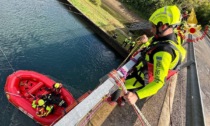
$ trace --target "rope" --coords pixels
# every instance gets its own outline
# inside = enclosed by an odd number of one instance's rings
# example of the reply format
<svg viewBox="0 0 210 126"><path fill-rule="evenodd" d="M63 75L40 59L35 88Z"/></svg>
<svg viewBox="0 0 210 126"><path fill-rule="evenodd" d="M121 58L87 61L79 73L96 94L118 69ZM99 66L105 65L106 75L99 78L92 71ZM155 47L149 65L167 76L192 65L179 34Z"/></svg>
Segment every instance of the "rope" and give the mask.
<svg viewBox="0 0 210 126"><path fill-rule="evenodd" d="M6 55L0 46L0 49L1 51L8 63L13 72L15 72L15 71L8 59Z"/></svg>
<svg viewBox="0 0 210 126"><path fill-rule="evenodd" d="M90 120L93 115L100 107L104 102L104 100L101 102L93 109L91 111L86 117L84 121L83 120L81 125L80 123L79 126L87 126L85 125L89 122L87 121L91 121Z"/></svg>
<svg viewBox="0 0 210 126"><path fill-rule="evenodd" d="M109 77L113 78L118 86L122 86L121 87L125 94L129 93L128 92L124 84L124 80L125 81L123 77L121 78L117 72L118 71L114 70L113 71L109 73ZM137 104L132 105L138 117L138 118L143 125L142 118L144 122L147 126L151 126L147 120L136 105Z"/></svg>
<svg viewBox="0 0 210 126"><path fill-rule="evenodd" d="M133 53L137 51L138 47L139 46L135 46L131 51L127 57L125 59L119 66L117 69L117 70L122 67L125 63L126 61L127 63L127 60L131 57L129 56L133 55Z"/></svg>
<svg viewBox="0 0 210 126"><path fill-rule="evenodd" d="M7 61L10 67L10 70L11 68L14 74L17 78L22 79L20 77L15 74L15 70L9 61L6 55L1 47L0 48L0 49L2 53Z"/></svg>
<svg viewBox="0 0 210 126"><path fill-rule="evenodd" d="M133 106L139 114L139 115L143 120L147 126L151 126L148 121L143 114L138 108L136 104L133 105Z"/></svg>
<svg viewBox="0 0 210 126"><path fill-rule="evenodd" d="M140 115L138 114L137 115L139 120L142 126L144 126L144 123ZM139 112L138 111L134 105L136 104L132 105L133 108L136 113L137 113Z"/></svg>

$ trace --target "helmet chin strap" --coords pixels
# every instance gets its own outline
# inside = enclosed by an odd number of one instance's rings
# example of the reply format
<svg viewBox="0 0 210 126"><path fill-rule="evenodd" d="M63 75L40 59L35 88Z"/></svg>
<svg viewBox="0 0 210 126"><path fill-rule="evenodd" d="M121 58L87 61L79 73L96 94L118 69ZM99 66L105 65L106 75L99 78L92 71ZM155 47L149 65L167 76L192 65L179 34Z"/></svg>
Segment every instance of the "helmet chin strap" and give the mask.
<svg viewBox="0 0 210 126"><path fill-rule="evenodd" d="M156 27L156 33L155 37L157 38L161 36L160 35L164 33L164 32L170 28L172 27L170 26L169 26L163 30L161 31L159 31L159 27L160 27L162 26L158 25Z"/></svg>

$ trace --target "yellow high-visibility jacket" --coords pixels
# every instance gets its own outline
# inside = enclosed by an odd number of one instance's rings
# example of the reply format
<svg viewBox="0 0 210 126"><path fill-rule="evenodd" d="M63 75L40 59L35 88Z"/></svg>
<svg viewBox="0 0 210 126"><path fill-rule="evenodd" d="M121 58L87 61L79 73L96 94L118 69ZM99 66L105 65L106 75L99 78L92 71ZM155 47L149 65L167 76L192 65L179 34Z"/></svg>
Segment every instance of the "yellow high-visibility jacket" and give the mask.
<svg viewBox="0 0 210 126"><path fill-rule="evenodd" d="M143 60L138 63L135 67L135 69L133 73L129 76L127 78L125 82L125 85L128 90L135 90L136 93L140 99L142 99L148 97L157 93L159 89L161 89L165 82L165 80L170 70L172 71L172 70L176 69L179 64L185 59L186 54L186 50L177 42L177 38L173 36L176 34L172 34L168 36L163 38L158 39L154 39L146 49ZM148 73L150 74L145 74L145 70Z"/></svg>

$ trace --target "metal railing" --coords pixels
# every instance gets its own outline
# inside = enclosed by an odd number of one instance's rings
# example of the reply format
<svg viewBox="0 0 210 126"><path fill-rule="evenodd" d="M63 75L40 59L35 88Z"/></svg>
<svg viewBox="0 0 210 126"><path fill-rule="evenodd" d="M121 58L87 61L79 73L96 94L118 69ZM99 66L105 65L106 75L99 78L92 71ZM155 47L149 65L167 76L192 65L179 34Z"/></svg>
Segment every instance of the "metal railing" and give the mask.
<svg viewBox="0 0 210 126"><path fill-rule="evenodd" d="M194 44L193 42L189 42L188 44L188 48L187 61L188 63L192 63L187 67L187 102L188 100L186 107L187 110L186 115L186 125L193 126L204 126L205 124L205 119L203 109L203 103L201 94L201 90L200 85L199 78L197 70L197 64L195 55ZM188 35L189 39L192 39L192 35Z"/></svg>

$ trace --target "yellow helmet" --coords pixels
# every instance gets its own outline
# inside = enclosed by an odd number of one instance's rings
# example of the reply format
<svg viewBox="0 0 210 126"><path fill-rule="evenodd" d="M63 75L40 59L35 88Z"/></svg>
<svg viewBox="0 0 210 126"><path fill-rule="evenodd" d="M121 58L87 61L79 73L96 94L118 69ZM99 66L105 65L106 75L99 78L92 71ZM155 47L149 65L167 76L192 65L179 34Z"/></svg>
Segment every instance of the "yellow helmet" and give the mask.
<svg viewBox="0 0 210 126"><path fill-rule="evenodd" d="M43 99L39 99L38 101L38 105L41 106L43 106L45 103Z"/></svg>
<svg viewBox="0 0 210 126"><path fill-rule="evenodd" d="M150 20L153 24L158 25L159 25L159 23L171 25L180 24L181 22L181 14L179 8L175 5L173 6L166 6L156 10L151 16L149 19L149 22Z"/></svg>
<svg viewBox="0 0 210 126"><path fill-rule="evenodd" d="M61 88L62 86L62 84L60 83L55 83L54 86L54 88Z"/></svg>

